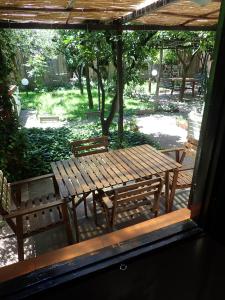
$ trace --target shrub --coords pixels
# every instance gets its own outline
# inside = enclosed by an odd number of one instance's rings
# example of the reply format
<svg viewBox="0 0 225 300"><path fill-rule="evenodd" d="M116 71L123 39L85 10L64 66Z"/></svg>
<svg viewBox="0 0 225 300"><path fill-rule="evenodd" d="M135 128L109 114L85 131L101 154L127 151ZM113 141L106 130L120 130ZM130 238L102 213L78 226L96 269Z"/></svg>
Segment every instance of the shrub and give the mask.
<svg viewBox="0 0 225 300"><path fill-rule="evenodd" d="M14 173L14 178L18 179L22 179L45 174L49 172L52 172L50 163L62 159L67 159L71 156L70 145L70 141L78 139L84 139L101 135L101 128L100 124L90 123L85 125L84 124L74 127L52 128L43 129L39 128L24 129L27 139L27 146L23 164L17 174ZM159 149L159 144L151 137L139 132L124 131L124 139L122 147L129 147L144 144L149 144ZM111 130L110 139L110 149L118 149L118 144L117 133L115 123Z"/></svg>

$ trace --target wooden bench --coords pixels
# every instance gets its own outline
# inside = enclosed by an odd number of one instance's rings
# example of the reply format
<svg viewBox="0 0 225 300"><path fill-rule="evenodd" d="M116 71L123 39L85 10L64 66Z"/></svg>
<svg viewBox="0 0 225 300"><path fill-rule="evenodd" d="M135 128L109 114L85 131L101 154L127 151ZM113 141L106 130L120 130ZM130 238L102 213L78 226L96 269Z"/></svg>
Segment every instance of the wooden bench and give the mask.
<svg viewBox="0 0 225 300"><path fill-rule="evenodd" d="M59 120L59 116L47 115L47 114L45 115L39 115L39 120L41 123L44 122L58 122Z"/></svg>

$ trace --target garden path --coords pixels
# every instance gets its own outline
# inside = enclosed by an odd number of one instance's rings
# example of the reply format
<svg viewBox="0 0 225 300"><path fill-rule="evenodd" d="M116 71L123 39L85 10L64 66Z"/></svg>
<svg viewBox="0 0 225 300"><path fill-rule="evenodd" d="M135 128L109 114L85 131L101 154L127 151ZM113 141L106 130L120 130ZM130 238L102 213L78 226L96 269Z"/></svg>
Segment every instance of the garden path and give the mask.
<svg viewBox="0 0 225 300"><path fill-rule="evenodd" d="M179 120L177 114L168 114L154 114L149 116L139 117L136 119L140 132L151 135L158 141L162 148L171 148L183 145L187 138L187 129L183 128L179 126L177 121Z"/></svg>
<svg viewBox="0 0 225 300"><path fill-rule="evenodd" d="M187 131L185 129L181 128L177 125L177 114L167 113L162 114L153 114L149 116L145 116L137 117L137 124L140 128L140 132L142 132L146 134L150 134L155 137L163 148L174 147L182 145L186 139L187 135ZM21 125L27 128L37 127L40 128L45 128L49 127L58 128L70 124L65 121L49 121L41 122L37 117L36 110L22 110L20 116L20 121Z"/></svg>

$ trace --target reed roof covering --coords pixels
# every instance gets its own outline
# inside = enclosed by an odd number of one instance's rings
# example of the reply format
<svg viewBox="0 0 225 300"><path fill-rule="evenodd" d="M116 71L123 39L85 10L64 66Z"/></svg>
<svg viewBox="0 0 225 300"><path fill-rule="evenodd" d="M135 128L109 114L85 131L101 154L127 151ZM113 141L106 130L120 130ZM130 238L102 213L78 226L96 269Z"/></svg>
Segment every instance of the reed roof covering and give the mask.
<svg viewBox="0 0 225 300"><path fill-rule="evenodd" d="M16 27L23 23L24 26L33 24L38 27L38 23L52 26L59 25L63 28L78 24L102 24L106 25L115 24L121 25L134 24L156 27L178 27L183 28L200 27L209 27L213 28L217 25L220 7L220 0L213 0L216 1L203 6L199 5L190 0L91 0L8 0L6 1L0 0L0 24L4 27L12 26Z"/></svg>

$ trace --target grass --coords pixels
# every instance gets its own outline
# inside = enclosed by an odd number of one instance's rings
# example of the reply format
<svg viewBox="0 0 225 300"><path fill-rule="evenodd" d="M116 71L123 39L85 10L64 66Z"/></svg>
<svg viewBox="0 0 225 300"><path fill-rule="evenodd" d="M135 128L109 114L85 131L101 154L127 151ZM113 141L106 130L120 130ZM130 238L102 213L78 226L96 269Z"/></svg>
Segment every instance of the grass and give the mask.
<svg viewBox="0 0 225 300"><path fill-rule="evenodd" d="M86 92L84 92L84 95L81 95L78 89L59 89L51 92L21 92L20 94L22 109L36 109L40 114L47 113L54 115L58 115L61 119L65 119L72 120L79 118L86 118L86 112L90 111L88 107L88 100ZM124 97L124 110L125 114L130 115L141 109L151 109L154 105L150 102L142 102L137 99L133 99L128 97ZM93 97L94 107L93 111L98 111L98 97L97 90L93 88ZM106 101L106 111L109 111L110 105L112 98L107 96Z"/></svg>

